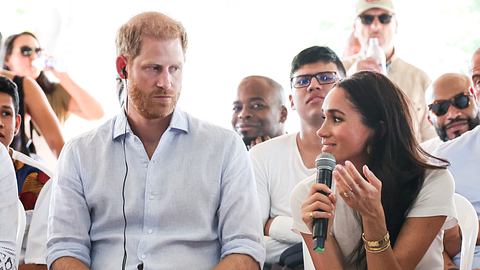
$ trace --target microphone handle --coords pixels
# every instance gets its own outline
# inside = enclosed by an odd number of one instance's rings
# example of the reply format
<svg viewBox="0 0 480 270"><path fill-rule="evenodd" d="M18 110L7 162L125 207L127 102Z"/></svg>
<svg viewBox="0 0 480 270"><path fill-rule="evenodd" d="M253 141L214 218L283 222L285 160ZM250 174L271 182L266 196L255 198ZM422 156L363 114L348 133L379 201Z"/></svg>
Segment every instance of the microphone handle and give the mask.
<svg viewBox="0 0 480 270"><path fill-rule="evenodd" d="M327 237L328 225L328 219L324 218L319 219L313 219L313 238L314 250L319 253L323 253L325 246L325 241ZM331 189L332 179L332 171L327 169L322 169L318 171L317 179L317 183L322 183L326 185ZM319 192L326 195L329 195L323 191ZM317 210L320 211L322 210Z"/></svg>

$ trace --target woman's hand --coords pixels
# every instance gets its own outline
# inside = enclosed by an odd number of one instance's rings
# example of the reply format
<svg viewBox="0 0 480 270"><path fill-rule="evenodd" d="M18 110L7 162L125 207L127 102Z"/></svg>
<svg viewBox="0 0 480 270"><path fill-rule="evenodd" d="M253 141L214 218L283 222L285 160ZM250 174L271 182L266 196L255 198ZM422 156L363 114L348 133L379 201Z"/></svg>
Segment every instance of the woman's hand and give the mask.
<svg viewBox="0 0 480 270"><path fill-rule="evenodd" d="M335 205L336 201L335 196L332 192L329 187L324 184L314 183L311 188L309 193L309 197L305 200L301 207L302 218L305 223L311 232L313 231L313 219L324 218L333 218L334 214ZM320 193L324 192L325 194Z"/></svg>
<svg viewBox="0 0 480 270"><path fill-rule="evenodd" d="M361 175L351 161L346 161L344 166L340 165L336 165L333 175L338 193L344 200L348 206L358 211L363 216L378 217L378 215L383 213L383 210L381 202L381 193L382 183L365 164L363 167L363 175L365 175L366 179Z"/></svg>

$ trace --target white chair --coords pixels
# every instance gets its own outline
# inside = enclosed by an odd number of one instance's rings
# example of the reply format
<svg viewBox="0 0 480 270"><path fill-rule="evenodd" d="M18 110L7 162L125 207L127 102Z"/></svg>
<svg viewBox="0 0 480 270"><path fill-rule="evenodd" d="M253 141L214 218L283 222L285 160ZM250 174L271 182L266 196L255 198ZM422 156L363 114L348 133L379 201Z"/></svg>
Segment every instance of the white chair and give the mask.
<svg viewBox="0 0 480 270"><path fill-rule="evenodd" d="M17 238L16 249L16 254L17 268L20 261L22 246L25 231L26 223L26 215L25 210L21 201L19 199L17 203L18 222L16 240Z"/></svg>
<svg viewBox="0 0 480 270"><path fill-rule="evenodd" d="M457 212L458 223L461 229L462 235L462 239L460 261L460 270L468 270L472 269L472 266L477 237L479 225L479 221L475 210L471 203L464 197L458 194L454 194L454 200Z"/></svg>

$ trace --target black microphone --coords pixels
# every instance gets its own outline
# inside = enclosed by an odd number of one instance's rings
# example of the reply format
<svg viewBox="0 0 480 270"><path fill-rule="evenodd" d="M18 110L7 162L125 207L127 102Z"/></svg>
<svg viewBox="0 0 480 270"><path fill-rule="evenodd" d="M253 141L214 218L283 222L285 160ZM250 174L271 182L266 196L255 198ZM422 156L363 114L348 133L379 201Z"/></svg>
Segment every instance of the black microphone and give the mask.
<svg viewBox="0 0 480 270"><path fill-rule="evenodd" d="M332 172L336 164L335 158L332 154L328 153L320 153L315 160L317 170L316 177L316 183L321 183L326 185L331 189L332 181ZM325 246L325 241L327 236L328 226L328 218L322 218L320 219L313 219L313 238L314 250L319 253L323 253ZM329 195L323 191L320 191L323 195Z"/></svg>

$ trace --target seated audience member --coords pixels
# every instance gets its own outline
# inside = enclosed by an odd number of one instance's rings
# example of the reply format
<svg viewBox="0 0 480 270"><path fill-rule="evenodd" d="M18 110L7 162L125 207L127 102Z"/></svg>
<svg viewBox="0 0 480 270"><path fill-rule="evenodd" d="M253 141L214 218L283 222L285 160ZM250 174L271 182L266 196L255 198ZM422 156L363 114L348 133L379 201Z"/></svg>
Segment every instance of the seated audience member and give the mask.
<svg viewBox="0 0 480 270"><path fill-rule="evenodd" d="M48 228L47 259L49 269L130 269L259 269L265 258L258 202L256 197L254 177L244 144L233 131L212 125L193 117L176 106L181 90L187 40L187 36L182 24L159 12L144 12L133 17L119 29L116 40L117 50L116 64L118 75L126 81L127 104L117 116L97 128L70 141L62 152L57 168L58 175L54 178Z"/></svg>
<svg viewBox="0 0 480 270"><path fill-rule="evenodd" d="M422 148L428 152L430 152L443 141L451 140L476 127L480 122L480 116L474 90L471 86L470 78L465 75L454 73L448 73L442 75L433 82L426 92L426 99L428 106L428 120L434 126L438 136L421 144Z"/></svg>
<svg viewBox="0 0 480 270"><path fill-rule="evenodd" d="M471 60L471 71L472 81L474 88L476 92L477 100L480 100L480 95L479 97L480 91L480 48L478 48L474 53Z"/></svg>
<svg viewBox="0 0 480 270"><path fill-rule="evenodd" d="M291 231L292 221L289 200L290 193L295 185L301 180L315 173L315 167L314 160L320 152L321 144L315 133L323 122L323 116L321 106L326 95L340 79L345 78L345 70L338 56L328 47L313 46L305 49L298 53L292 60L290 73L291 79L291 91L289 98L292 109L298 112L300 120L300 131L275 138L256 146L249 151L257 183L257 191L259 198L267 252L266 267L279 262L282 252L291 247L297 245L301 263L303 263L302 259L301 239L298 234Z"/></svg>
<svg viewBox="0 0 480 270"><path fill-rule="evenodd" d="M17 264L16 251L16 235L18 223L17 204L18 206L17 187L15 179L15 173L11 164L11 160L5 147L0 143L0 225L0 269L16 269Z"/></svg>
<svg viewBox="0 0 480 270"><path fill-rule="evenodd" d="M402 91L407 95L411 103L411 109L413 117L414 134L420 142L433 138L435 134L434 130L427 120L427 109L425 99L425 92L430 83L430 79L425 72L405 61L399 56L394 46L394 37L397 32L398 23L393 2L392 0L358 0L356 7L356 17L353 26L354 35L359 41L361 45L361 53L367 51L368 44L371 37L376 37L385 53L387 69L387 77L399 86ZM349 75L362 70L370 70L380 72L379 65L373 58L365 58L363 54L359 54L343 59L343 62Z"/></svg>
<svg viewBox="0 0 480 270"><path fill-rule="evenodd" d="M259 143L284 134L284 124L287 118L287 109L285 106L283 87L278 83L270 78L262 76L248 76L241 81L237 90L237 98L233 103L232 126L241 137L248 149Z"/></svg>
<svg viewBox="0 0 480 270"><path fill-rule="evenodd" d="M20 258L20 264L19 269L46 269L46 243L49 196L47 195L46 199L41 201L41 203L37 203L38 195L52 175L43 165L29 157L10 148L9 152L16 175L19 197L26 211L27 217L27 227L24 245L26 247L24 259ZM0 141L5 147L9 147L20 127L21 118L18 113L19 109L19 99L16 85L10 80L4 77L0 76L0 108L2 115L0 122ZM29 228L33 228L34 234L29 233Z"/></svg>
<svg viewBox="0 0 480 270"><path fill-rule="evenodd" d="M407 99L401 90L381 73L362 71L337 84L326 97L322 107L325 114L324 123L317 133L323 145L322 151L332 154L336 159L337 164L332 174L335 188L331 189L324 184L316 184L314 176L305 179L294 188L291 198L291 204L295 230L299 231L305 241L316 269L392 269L443 270L442 245L443 226L447 217L456 217L453 199L454 186L452 177L446 169L447 162L433 157L419 147L412 130L412 117L409 112ZM329 230L323 254L313 251L312 231L313 219L328 218ZM430 164L429 160L437 160L439 165Z"/></svg>
<svg viewBox="0 0 480 270"><path fill-rule="evenodd" d="M480 172L478 164L478 156L480 153L480 127L478 126L472 130L467 132L454 140L450 140L439 145L431 154L448 160L451 164L449 170L452 174L455 180L455 192L467 198L472 204L477 212L477 215L480 216L480 192L478 182L478 176ZM460 265L460 257L461 233L458 226L445 232L445 249L449 256L454 256L453 261L456 265ZM480 269L480 233L478 234L474 255L473 266L476 269Z"/></svg>
<svg viewBox="0 0 480 270"><path fill-rule="evenodd" d="M443 111L447 108L448 112L456 114L454 119L461 119L454 127L456 132L447 133L443 132L446 142L430 148L435 155L444 158L450 161L451 165L449 169L454 177L455 181L455 192L460 194L468 199L473 205L480 217L480 192L477 187L478 172L478 163L476 154L480 152L480 145L479 141L480 131L478 127L479 117L478 99L480 75L480 49L474 53L472 60L472 78L473 88L470 88L468 77L466 79L462 74L458 79L457 84L453 81L445 81L445 83L451 82L451 88L461 82L463 90L458 92L468 94L468 106L462 109L457 106L464 107L466 98L456 97L457 100L450 98L449 106L445 103ZM445 258L447 263L451 264L450 257L456 266L460 266L461 233L458 226L445 231L445 237L444 241L446 254ZM480 269L480 233L479 231L474 255L473 266L476 269ZM448 269L456 269L453 265ZM457 137L457 139L450 141L450 139Z"/></svg>

